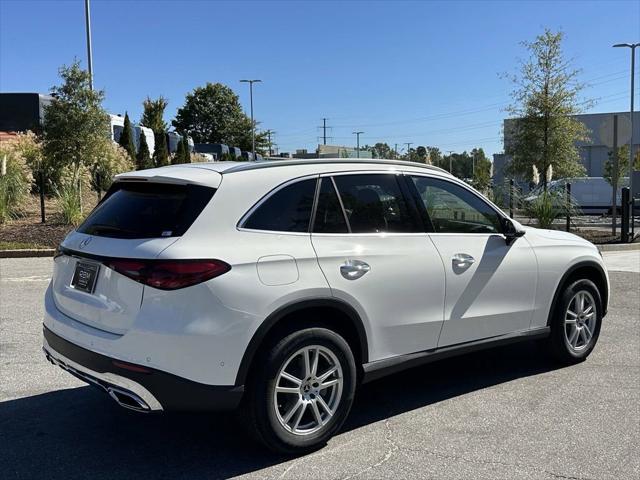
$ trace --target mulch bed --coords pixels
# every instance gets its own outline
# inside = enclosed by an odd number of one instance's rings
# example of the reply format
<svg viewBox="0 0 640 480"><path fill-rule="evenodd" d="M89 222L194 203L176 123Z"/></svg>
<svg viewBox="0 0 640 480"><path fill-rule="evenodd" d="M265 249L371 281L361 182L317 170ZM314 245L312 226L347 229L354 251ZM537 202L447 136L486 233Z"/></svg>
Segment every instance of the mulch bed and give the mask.
<svg viewBox="0 0 640 480"><path fill-rule="evenodd" d="M56 198L47 198L45 201L46 223L42 225L40 214L40 203L38 195L31 195L23 205L19 217L0 225L0 242L24 243L43 248L54 248L58 246L73 226L63 224L60 212ZM83 205L86 213L90 212L98 201L95 194L90 193L84 197Z"/></svg>

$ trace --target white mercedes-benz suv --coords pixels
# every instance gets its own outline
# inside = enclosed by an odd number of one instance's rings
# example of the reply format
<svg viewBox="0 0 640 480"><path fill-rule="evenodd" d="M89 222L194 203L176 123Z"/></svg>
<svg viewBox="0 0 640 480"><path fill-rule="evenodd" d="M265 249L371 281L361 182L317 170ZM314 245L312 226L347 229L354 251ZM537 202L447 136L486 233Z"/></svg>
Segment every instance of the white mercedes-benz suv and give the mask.
<svg viewBox="0 0 640 480"><path fill-rule="evenodd" d="M562 363L583 361L595 347L608 303L610 281L596 246L572 234L523 227L472 188L439 168L397 161L336 159L326 160L266 162L230 162L178 165L117 175L110 190L83 224L65 238L55 257L54 275L45 297L44 352L51 362L106 392L122 406L139 411L242 409L240 417L259 441L278 452L304 452L322 445L339 430L350 410L357 385L396 371L458 354L519 341L538 340Z"/></svg>

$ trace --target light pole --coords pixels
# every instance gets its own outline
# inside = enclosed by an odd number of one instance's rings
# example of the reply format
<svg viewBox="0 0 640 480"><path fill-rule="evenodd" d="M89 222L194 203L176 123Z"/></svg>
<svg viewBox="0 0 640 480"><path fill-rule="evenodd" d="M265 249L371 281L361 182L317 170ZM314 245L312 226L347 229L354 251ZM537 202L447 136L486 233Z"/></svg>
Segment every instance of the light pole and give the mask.
<svg viewBox="0 0 640 480"><path fill-rule="evenodd" d="M90 84L90 89L93 90L93 79L92 56L91 28L90 17L90 4L89 0L85 0L85 17L86 31L87 53L87 59L88 71L90 76L89 80Z"/></svg>
<svg viewBox="0 0 640 480"><path fill-rule="evenodd" d="M360 135L364 133L363 131L355 131L357 132L352 132L352 134L356 135L357 139L357 145L356 154L356 158L359 158L359 147L360 143L359 141Z"/></svg>
<svg viewBox="0 0 640 480"><path fill-rule="evenodd" d="M634 145L634 139L633 135L634 129L634 81L635 59L635 48L640 46L640 43L631 44L625 43L612 45L614 48L623 47L630 48L631 52L631 84L630 107L630 114L631 132L629 154L629 193L630 199L633 203L633 175L634 151L633 153ZM633 225L633 207L630 209L631 225Z"/></svg>
<svg viewBox="0 0 640 480"><path fill-rule="evenodd" d="M255 79L247 80L249 79L244 79L239 81L242 83L249 83L250 87L250 110L251 114L252 134L252 153L254 162L256 157L255 148L255 127L253 109L253 83L258 83L262 81L259 79Z"/></svg>

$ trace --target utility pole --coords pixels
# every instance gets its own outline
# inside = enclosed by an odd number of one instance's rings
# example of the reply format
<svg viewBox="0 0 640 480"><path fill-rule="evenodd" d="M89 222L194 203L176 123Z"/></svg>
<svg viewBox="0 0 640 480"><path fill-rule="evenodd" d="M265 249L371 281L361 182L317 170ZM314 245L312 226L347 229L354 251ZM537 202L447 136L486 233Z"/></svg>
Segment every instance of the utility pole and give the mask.
<svg viewBox="0 0 640 480"><path fill-rule="evenodd" d="M397 159L398 157L398 145L399 144L395 143L394 150L394 158Z"/></svg>
<svg viewBox="0 0 640 480"><path fill-rule="evenodd" d="M242 83L249 83L250 87L250 109L251 113L252 133L252 153L254 162L256 157L255 150L255 127L253 107L253 83L258 83L262 80L257 79L248 80L244 79L239 81Z"/></svg>
<svg viewBox="0 0 640 480"><path fill-rule="evenodd" d="M87 60L88 70L90 77L90 89L93 90L93 78L92 55L92 46L91 33L90 10L90 0L85 0L85 16L86 32L87 54Z"/></svg>
<svg viewBox="0 0 640 480"><path fill-rule="evenodd" d="M323 144L326 145L327 139L327 128L331 128L329 127L327 127L326 122L328 119L323 117L322 120L323 120L323 124L322 127L318 127L323 129L323 134L322 136L323 140Z"/></svg>
<svg viewBox="0 0 640 480"><path fill-rule="evenodd" d="M452 173L452 153L453 155L454 151L447 151L449 154L449 173L453 174Z"/></svg>
<svg viewBox="0 0 640 480"><path fill-rule="evenodd" d="M357 139L356 158L359 158L359 153L360 149L359 144L360 146L360 140L359 142L360 135L364 133L363 131L358 131L354 132L351 132L356 135Z"/></svg>
<svg viewBox="0 0 640 480"><path fill-rule="evenodd" d="M640 43L631 44L626 43L622 44L615 44L613 47L617 48L622 47L630 48L631 52L631 76L630 109L631 135L630 139L629 158L629 198L631 203L630 214L630 222L632 233L634 228L633 213L633 202L634 196L633 187L634 155L634 134L633 136L634 128L634 84L635 62L635 51L636 47L640 47Z"/></svg>
<svg viewBox="0 0 640 480"><path fill-rule="evenodd" d="M406 142L404 143L407 147L407 159L410 160L410 146L414 143L412 142Z"/></svg>
<svg viewBox="0 0 640 480"><path fill-rule="evenodd" d="M472 178L475 178L475 168L476 154L475 151L472 157Z"/></svg>
<svg viewBox="0 0 640 480"><path fill-rule="evenodd" d="M268 140L269 156L272 156L272 140L271 136L275 134L276 132L270 129L265 132L267 134Z"/></svg>

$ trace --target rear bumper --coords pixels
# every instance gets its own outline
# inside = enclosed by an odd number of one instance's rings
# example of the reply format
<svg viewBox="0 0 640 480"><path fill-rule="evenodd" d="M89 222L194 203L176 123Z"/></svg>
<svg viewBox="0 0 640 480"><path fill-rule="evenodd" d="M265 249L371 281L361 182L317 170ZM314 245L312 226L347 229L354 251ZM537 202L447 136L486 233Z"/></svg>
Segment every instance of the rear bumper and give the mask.
<svg viewBox="0 0 640 480"><path fill-rule="evenodd" d="M138 365L128 364L104 355L90 351L64 339L43 325L43 349L48 360L89 384L102 388L115 400L124 407L143 412L162 411L216 411L233 410L238 406L244 391L244 386L218 386L199 383L165 372Z"/></svg>

